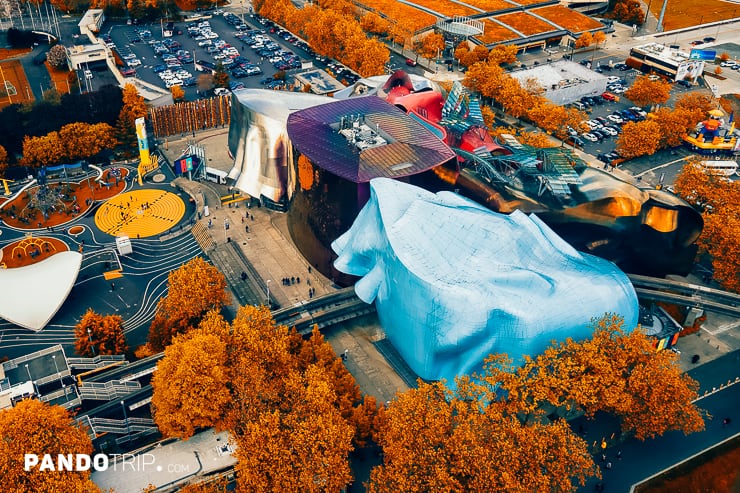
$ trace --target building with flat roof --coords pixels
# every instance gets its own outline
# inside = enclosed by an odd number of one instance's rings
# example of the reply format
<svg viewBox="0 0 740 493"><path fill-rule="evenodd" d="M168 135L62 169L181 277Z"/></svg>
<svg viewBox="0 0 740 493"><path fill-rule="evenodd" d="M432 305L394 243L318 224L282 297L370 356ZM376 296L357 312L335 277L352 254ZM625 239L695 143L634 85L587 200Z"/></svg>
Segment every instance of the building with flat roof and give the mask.
<svg viewBox="0 0 740 493"><path fill-rule="evenodd" d="M98 33L106 18L103 9L91 9L87 10L78 24L79 29L81 34L90 37L92 42L93 33Z"/></svg>
<svg viewBox="0 0 740 493"><path fill-rule="evenodd" d="M78 70L92 66L97 66L104 67L107 62L108 52L106 46L102 44L83 44L65 47L68 59L68 64L71 70Z"/></svg>
<svg viewBox="0 0 740 493"><path fill-rule="evenodd" d="M587 68L579 63L563 60L547 64L536 66L523 70L514 71L509 74L523 85L530 80L536 81L545 91L544 96L555 104L562 105L574 102L585 96L593 96L601 94L606 90L607 82L607 77Z"/></svg>
<svg viewBox="0 0 740 493"><path fill-rule="evenodd" d="M705 61L700 59L692 59L690 54L663 44L655 43L650 43L634 47L630 51L630 55L626 61L627 65L647 73L657 73L666 76L675 81L684 80L694 80L703 73Z"/></svg>
<svg viewBox="0 0 740 493"><path fill-rule="evenodd" d="M313 94L322 95L330 95L345 88L346 87L322 69L315 68L294 75L294 79L300 83L301 87L308 87Z"/></svg>

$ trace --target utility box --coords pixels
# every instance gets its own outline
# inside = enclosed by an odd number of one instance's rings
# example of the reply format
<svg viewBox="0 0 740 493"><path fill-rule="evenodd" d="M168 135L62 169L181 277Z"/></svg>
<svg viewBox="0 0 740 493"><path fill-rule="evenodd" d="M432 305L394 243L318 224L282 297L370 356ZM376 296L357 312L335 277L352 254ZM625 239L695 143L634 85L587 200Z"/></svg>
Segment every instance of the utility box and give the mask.
<svg viewBox="0 0 740 493"><path fill-rule="evenodd" d="M128 255L133 252L131 240L128 236L120 236L116 238L116 245L119 255Z"/></svg>

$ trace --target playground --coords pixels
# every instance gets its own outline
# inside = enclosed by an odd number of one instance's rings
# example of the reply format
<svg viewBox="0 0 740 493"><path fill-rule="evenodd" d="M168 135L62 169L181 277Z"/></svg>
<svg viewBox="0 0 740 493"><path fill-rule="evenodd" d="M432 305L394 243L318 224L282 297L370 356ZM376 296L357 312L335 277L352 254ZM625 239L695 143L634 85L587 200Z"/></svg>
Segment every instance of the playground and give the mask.
<svg viewBox="0 0 740 493"><path fill-rule="evenodd" d="M19 229L32 230L44 229L49 230L69 222L88 211L98 201L104 201L122 192L126 186L126 180L129 170L125 168L113 168L104 171L101 178L97 180L86 178L78 182L64 180L54 183L44 183L27 189L0 209L0 218L5 224Z"/></svg>

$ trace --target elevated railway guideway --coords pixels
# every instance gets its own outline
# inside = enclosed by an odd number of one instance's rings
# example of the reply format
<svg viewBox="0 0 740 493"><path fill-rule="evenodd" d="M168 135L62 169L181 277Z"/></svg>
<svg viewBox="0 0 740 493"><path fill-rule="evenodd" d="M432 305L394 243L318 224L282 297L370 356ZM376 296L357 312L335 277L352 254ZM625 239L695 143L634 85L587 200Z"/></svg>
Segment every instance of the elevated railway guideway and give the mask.
<svg viewBox="0 0 740 493"><path fill-rule="evenodd" d="M707 311L740 318L740 295L733 293L694 284L677 281L630 274L629 277L639 298L646 300L671 302L701 308Z"/></svg>
<svg viewBox="0 0 740 493"><path fill-rule="evenodd" d="M298 332L304 335L310 333L314 324L318 324L320 329L354 318L374 312L374 305L367 304L355 296L354 288L350 287L311 300L302 302L273 312L273 318L276 323L296 328Z"/></svg>

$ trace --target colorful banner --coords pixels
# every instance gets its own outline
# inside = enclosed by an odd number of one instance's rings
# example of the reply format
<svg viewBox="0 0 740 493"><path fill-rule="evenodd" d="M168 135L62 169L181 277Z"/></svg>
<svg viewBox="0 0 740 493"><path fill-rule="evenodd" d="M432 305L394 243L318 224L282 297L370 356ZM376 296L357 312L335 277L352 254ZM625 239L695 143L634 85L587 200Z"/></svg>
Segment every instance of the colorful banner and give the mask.
<svg viewBox="0 0 740 493"><path fill-rule="evenodd" d="M148 142L145 124L145 119L142 117L135 120L135 125L140 155L141 164L146 165L150 163L150 158L148 146Z"/></svg>

